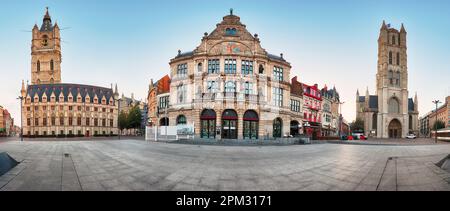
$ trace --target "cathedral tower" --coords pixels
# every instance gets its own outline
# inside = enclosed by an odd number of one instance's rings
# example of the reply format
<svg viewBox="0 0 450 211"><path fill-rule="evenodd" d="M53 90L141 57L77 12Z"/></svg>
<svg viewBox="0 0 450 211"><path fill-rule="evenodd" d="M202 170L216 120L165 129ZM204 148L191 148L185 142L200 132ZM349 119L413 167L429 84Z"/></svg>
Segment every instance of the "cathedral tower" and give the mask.
<svg viewBox="0 0 450 211"><path fill-rule="evenodd" d="M36 25L33 27L32 34L31 57L32 55L31 66L31 84L46 84L61 83L61 70L60 66L61 62L61 47L60 30L56 22L53 26L47 7L46 13L43 19L43 22L40 28Z"/></svg>

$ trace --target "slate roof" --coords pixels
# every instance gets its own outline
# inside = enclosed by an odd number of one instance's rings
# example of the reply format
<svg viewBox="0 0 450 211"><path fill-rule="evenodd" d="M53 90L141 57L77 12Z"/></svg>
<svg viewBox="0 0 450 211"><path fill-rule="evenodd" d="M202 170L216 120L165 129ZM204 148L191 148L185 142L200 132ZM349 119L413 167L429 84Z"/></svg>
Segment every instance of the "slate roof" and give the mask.
<svg viewBox="0 0 450 211"><path fill-rule="evenodd" d="M60 93L63 93L64 98L64 102L67 102L70 92L74 98L75 102L79 92L82 98L82 102L86 102L84 97L89 96L90 98L90 103L94 103L94 98L96 94L98 98L98 104L101 104L101 100L104 95L108 103L110 99L114 100L113 91L111 88L107 88L87 85L75 84L42 84L38 85L29 85L27 89L27 95L30 95L31 99L31 102L34 102L34 97L37 92L40 102L42 101L42 97L45 93L49 101L52 94L54 92L56 102L59 102Z"/></svg>
<svg viewBox="0 0 450 211"><path fill-rule="evenodd" d="M194 55L194 51L190 51L188 52L184 52L179 54L174 58L179 58L183 57L192 56Z"/></svg>
<svg viewBox="0 0 450 211"><path fill-rule="evenodd" d="M286 62L286 60L280 56L275 55L271 54L268 54L268 57L271 59L280 61L285 62Z"/></svg>
<svg viewBox="0 0 450 211"><path fill-rule="evenodd" d="M369 108L374 109L378 109L378 96L376 95L370 95L369 98ZM364 101L365 103L365 96L360 96L359 98L359 102L363 103Z"/></svg>

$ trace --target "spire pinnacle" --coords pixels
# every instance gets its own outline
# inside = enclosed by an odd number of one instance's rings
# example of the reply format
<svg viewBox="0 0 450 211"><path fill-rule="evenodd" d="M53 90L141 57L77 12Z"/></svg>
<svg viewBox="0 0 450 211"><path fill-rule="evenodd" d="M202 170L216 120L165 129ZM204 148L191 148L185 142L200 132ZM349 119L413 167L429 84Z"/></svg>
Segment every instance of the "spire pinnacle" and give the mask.
<svg viewBox="0 0 450 211"><path fill-rule="evenodd" d="M233 15L233 8L230 8L230 15Z"/></svg>
<svg viewBox="0 0 450 211"><path fill-rule="evenodd" d="M402 23L400 32L402 33L406 33L406 31L403 23Z"/></svg>
<svg viewBox="0 0 450 211"><path fill-rule="evenodd" d="M387 26L385 21L384 19L382 25L381 29L383 30L387 29Z"/></svg>

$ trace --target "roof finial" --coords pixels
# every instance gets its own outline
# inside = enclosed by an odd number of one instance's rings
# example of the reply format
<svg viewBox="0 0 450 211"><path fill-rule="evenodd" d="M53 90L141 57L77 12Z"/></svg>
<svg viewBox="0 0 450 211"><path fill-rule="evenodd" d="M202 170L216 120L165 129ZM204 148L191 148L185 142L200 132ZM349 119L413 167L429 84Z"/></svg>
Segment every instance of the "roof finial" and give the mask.
<svg viewBox="0 0 450 211"><path fill-rule="evenodd" d="M233 15L233 8L230 8L230 15Z"/></svg>

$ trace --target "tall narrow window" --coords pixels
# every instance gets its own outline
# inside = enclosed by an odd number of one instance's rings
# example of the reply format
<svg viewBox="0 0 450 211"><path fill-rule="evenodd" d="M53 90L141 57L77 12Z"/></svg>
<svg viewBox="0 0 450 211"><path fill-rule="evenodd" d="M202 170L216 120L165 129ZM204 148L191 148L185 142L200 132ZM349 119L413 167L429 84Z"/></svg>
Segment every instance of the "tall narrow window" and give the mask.
<svg viewBox="0 0 450 211"><path fill-rule="evenodd" d="M40 61L38 59L37 64L37 72L40 72Z"/></svg>
<svg viewBox="0 0 450 211"><path fill-rule="evenodd" d="M50 62L50 70L53 71L54 71L54 63L53 58Z"/></svg>
<svg viewBox="0 0 450 211"><path fill-rule="evenodd" d="M392 64L393 59L392 56L393 56L391 50L389 53L389 64Z"/></svg>
<svg viewBox="0 0 450 211"><path fill-rule="evenodd" d="M198 72L202 72L203 70L202 63L199 63L197 66L197 70Z"/></svg>
<svg viewBox="0 0 450 211"><path fill-rule="evenodd" d="M185 103L186 99L186 86L184 85L180 85L178 86L177 87L177 92L178 96L177 100L178 98L178 103Z"/></svg>
<svg viewBox="0 0 450 211"><path fill-rule="evenodd" d="M400 65L400 54L398 51L396 56L397 64L398 65Z"/></svg>
<svg viewBox="0 0 450 211"><path fill-rule="evenodd" d="M283 89L281 88L274 87L273 90L273 101L275 106L277 106L281 107L283 104Z"/></svg>
<svg viewBox="0 0 450 211"><path fill-rule="evenodd" d="M395 41L395 35L393 35L392 38L392 44L395 45L396 44Z"/></svg>
<svg viewBox="0 0 450 211"><path fill-rule="evenodd" d="M393 71L391 70L390 69L388 77L389 81L389 84L392 85L393 85Z"/></svg>
<svg viewBox="0 0 450 211"><path fill-rule="evenodd" d="M400 83L400 72L396 72L396 85L398 85L399 87Z"/></svg>
<svg viewBox="0 0 450 211"><path fill-rule="evenodd" d="M250 82L245 82L244 86L245 88L245 94L248 95L253 94L253 84Z"/></svg>
<svg viewBox="0 0 450 211"><path fill-rule="evenodd" d="M241 68L242 74L247 75L253 74L253 61L243 60L242 59Z"/></svg>

